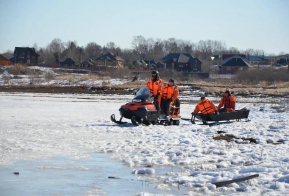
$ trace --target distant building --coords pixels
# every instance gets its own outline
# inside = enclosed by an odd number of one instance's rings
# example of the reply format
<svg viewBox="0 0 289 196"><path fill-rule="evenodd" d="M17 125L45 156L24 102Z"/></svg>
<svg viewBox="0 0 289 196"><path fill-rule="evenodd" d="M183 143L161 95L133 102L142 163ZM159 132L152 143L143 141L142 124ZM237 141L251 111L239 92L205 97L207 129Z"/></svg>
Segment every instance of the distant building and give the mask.
<svg viewBox="0 0 289 196"><path fill-rule="evenodd" d="M108 53L104 55L103 55L96 59L94 60L99 61L101 61L105 63L105 66L108 66L123 67L124 65L125 60L120 57L116 54L116 55L112 53Z"/></svg>
<svg viewBox="0 0 289 196"><path fill-rule="evenodd" d="M86 60L82 62L81 62L80 66L81 64L81 67L93 67L93 65L92 60Z"/></svg>
<svg viewBox="0 0 289 196"><path fill-rule="evenodd" d="M34 48L24 47L15 47L15 49L13 55L14 57L10 59L13 63L18 63L31 64L38 63L38 60L39 54L36 53Z"/></svg>
<svg viewBox="0 0 289 196"><path fill-rule="evenodd" d="M222 56L220 55L212 55L211 58L213 60L218 60L222 59Z"/></svg>
<svg viewBox="0 0 289 196"><path fill-rule="evenodd" d="M272 59L272 57L264 56L258 56L248 55L248 58L247 58L250 62L252 64L265 64L263 65L269 64Z"/></svg>
<svg viewBox="0 0 289 196"><path fill-rule="evenodd" d="M4 66L9 64L9 59L8 59L2 55L0 55L0 65L4 65Z"/></svg>
<svg viewBox="0 0 289 196"><path fill-rule="evenodd" d="M289 54L285 55L282 55L275 57L276 61L277 65L276 63L277 66L282 65L287 65L289 62Z"/></svg>
<svg viewBox="0 0 289 196"><path fill-rule="evenodd" d="M195 57L191 54L187 53L170 53L162 59L162 61L165 65L166 69L173 69L178 71L189 72L201 72L201 67L202 63L199 59Z"/></svg>
<svg viewBox="0 0 289 196"><path fill-rule="evenodd" d="M157 62L154 60L145 60L143 61L147 64L147 68L150 69L155 69L157 66Z"/></svg>
<svg viewBox="0 0 289 196"><path fill-rule="evenodd" d="M232 56L231 54L229 55L223 55L223 63L221 67L219 67L219 74L235 74L236 72L248 69L250 67L251 67L249 60L245 58L245 55L236 55ZM224 56L226 57L224 60Z"/></svg>
<svg viewBox="0 0 289 196"><path fill-rule="evenodd" d="M74 66L75 65L75 61L74 61L70 58L65 59L63 62L60 62L60 66Z"/></svg>

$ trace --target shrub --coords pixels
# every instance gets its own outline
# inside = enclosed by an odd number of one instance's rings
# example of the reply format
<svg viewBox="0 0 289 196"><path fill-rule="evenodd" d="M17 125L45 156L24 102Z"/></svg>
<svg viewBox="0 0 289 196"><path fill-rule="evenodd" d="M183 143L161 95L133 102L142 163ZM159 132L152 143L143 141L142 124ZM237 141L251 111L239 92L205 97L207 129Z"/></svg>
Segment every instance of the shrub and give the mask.
<svg viewBox="0 0 289 196"><path fill-rule="evenodd" d="M273 84L274 82L285 81L289 81L289 73L286 69L286 71L282 70L275 70L271 68L265 68L261 69L250 69L243 71L241 71L237 73L236 82L244 84L244 81L246 81L246 83L256 84L261 82L262 80L262 83L266 82L266 84Z"/></svg>
<svg viewBox="0 0 289 196"><path fill-rule="evenodd" d="M51 70L47 71L44 73L44 75L45 81L48 82L55 78L55 75L53 71Z"/></svg>
<svg viewBox="0 0 289 196"><path fill-rule="evenodd" d="M130 77L132 75L131 72L132 71L128 68L124 67L125 68L118 68L115 70L111 72L109 73L111 74L109 74L111 78L115 78Z"/></svg>
<svg viewBox="0 0 289 196"><path fill-rule="evenodd" d="M26 67L24 65L20 64L16 63L18 64L15 64L12 66L7 67L8 72L16 76L20 74L25 74L27 71Z"/></svg>
<svg viewBox="0 0 289 196"><path fill-rule="evenodd" d="M82 81L86 81L90 79L90 76L88 75L82 75L80 79Z"/></svg>

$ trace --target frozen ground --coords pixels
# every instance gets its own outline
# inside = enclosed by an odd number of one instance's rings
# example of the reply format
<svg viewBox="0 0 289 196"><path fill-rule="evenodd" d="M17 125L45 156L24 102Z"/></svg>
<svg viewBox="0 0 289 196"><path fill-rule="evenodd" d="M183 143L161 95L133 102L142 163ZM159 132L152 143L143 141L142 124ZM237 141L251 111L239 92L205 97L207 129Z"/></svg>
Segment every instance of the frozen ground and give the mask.
<svg viewBox="0 0 289 196"><path fill-rule="evenodd" d="M182 186L187 187L191 190L188 195L200 194L213 195L284 195L289 194L289 140L288 100L284 99L275 103L259 103L258 98L253 99L252 103L239 103L236 108L246 107L250 109L250 122L238 122L210 127L198 125L193 125L186 121L181 121L180 126L143 126L135 127L129 124L122 126L118 126L110 122L109 117L114 112L118 118L118 109L120 105L130 100L132 96L78 95L20 94L10 94L0 93L0 165L8 165L20 160L42 159L60 156L67 156L88 161L92 152L110 153L115 159L128 166L133 173L144 173L152 179L159 181L157 189L169 189L173 186ZM259 177L251 180L232 184L224 187L216 188L211 182L228 180L247 176L259 173ZM181 173L173 170L165 175L159 175L155 168L161 165L172 167L182 166ZM218 136L217 131L224 131L223 136L227 134L239 138L230 142L213 140L212 136ZM188 119L195 105L183 104L181 110L181 115ZM257 143L251 143L241 138L255 138ZM182 99L195 100L195 98L188 96ZM137 193L142 196L146 193ZM275 145L271 143L282 143Z"/></svg>

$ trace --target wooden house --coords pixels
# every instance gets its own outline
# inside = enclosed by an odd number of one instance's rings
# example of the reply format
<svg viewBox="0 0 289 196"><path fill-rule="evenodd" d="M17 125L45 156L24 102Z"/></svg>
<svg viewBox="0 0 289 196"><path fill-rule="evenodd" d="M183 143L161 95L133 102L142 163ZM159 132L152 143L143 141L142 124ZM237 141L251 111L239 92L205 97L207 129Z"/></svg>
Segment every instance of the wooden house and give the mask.
<svg viewBox="0 0 289 196"><path fill-rule="evenodd" d="M191 54L187 53L170 53L162 59L162 61L165 65L166 69L171 69L179 71L188 72L201 72L201 67L202 63L199 59L195 57Z"/></svg>
<svg viewBox="0 0 289 196"><path fill-rule="evenodd" d="M9 59L8 59L2 55L0 55L0 65L3 65L4 66L9 64Z"/></svg>
<svg viewBox="0 0 289 196"><path fill-rule="evenodd" d="M228 58L223 59L223 63L221 67L219 69L219 74L234 74L239 71L245 70L251 67L249 60L244 57L246 55L226 55L224 56Z"/></svg>
<svg viewBox="0 0 289 196"><path fill-rule="evenodd" d="M71 58L67 58L62 62L60 62L60 66L74 66L75 64L75 60L74 62Z"/></svg>
<svg viewBox="0 0 289 196"><path fill-rule="evenodd" d="M32 64L37 64L38 62L38 60L39 54L36 53L34 48L24 47L15 47L15 49L13 55L14 57L10 60L14 63Z"/></svg>
<svg viewBox="0 0 289 196"><path fill-rule="evenodd" d="M124 66L124 64L125 60L120 57L116 54L116 55L110 52L106 54L99 57L100 58L95 59L95 61L100 61L104 62L105 67L106 66L110 66L120 68Z"/></svg>

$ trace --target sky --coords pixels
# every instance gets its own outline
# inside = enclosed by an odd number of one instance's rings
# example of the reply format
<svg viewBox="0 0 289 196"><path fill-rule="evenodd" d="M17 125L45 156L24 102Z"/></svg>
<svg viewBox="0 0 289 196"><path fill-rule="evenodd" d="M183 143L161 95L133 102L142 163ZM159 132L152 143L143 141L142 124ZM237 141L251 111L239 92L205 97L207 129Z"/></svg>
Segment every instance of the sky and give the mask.
<svg viewBox="0 0 289 196"><path fill-rule="evenodd" d="M263 50L268 54L273 53L278 54L282 52L289 53L289 0L147 0L143 1L133 0L10 0L0 0L0 53L22 46L32 47L36 43L38 47L46 47L54 38L58 38L65 42L70 41L77 41L78 45L83 46L92 41L102 46L111 41L121 48L130 48L134 36L142 35L146 38L157 38L164 39L173 38L185 40L196 43L201 40L213 40L224 41L227 47L235 47L241 50L250 48Z"/></svg>

